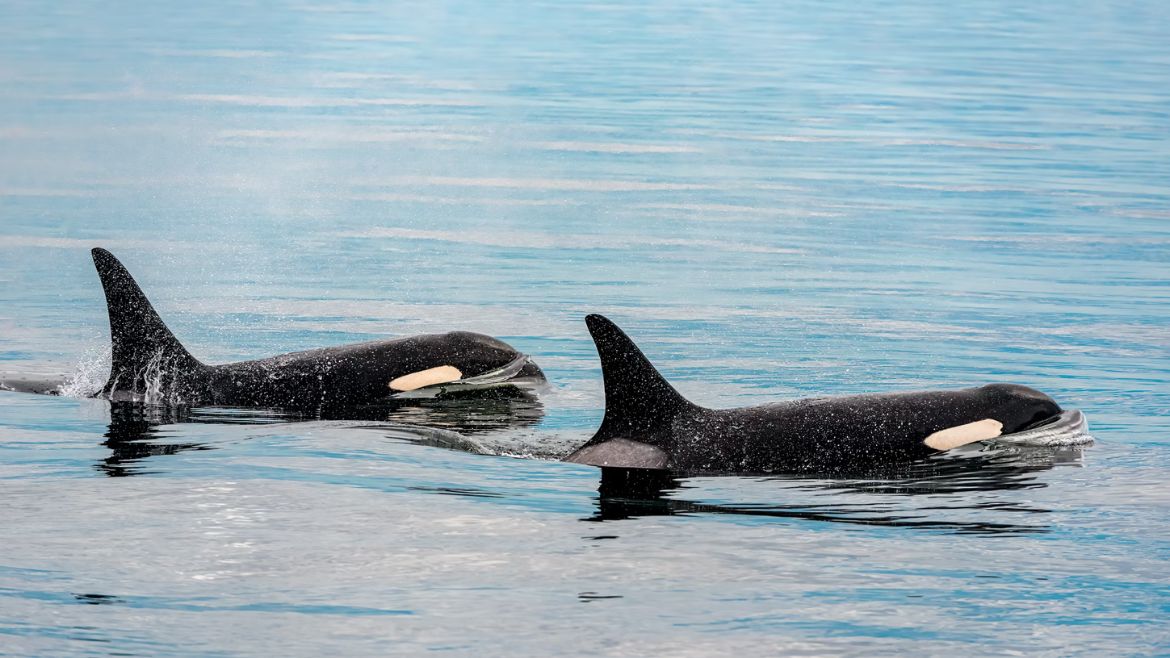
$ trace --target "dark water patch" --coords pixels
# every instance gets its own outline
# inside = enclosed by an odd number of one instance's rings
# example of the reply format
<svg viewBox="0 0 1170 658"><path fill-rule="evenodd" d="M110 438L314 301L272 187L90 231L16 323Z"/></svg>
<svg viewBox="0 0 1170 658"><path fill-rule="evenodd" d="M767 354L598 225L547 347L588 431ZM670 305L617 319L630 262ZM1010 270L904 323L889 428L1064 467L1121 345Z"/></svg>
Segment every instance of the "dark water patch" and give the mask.
<svg viewBox="0 0 1170 658"><path fill-rule="evenodd" d="M80 603L92 605L106 605L123 603L123 600L116 596L103 594L87 593L82 594L74 593L74 598Z"/></svg>
<svg viewBox="0 0 1170 658"><path fill-rule="evenodd" d="M622 595L611 595L601 594L591 591L584 592L580 592L577 596L580 602L585 603L604 600L620 599L625 597Z"/></svg>
<svg viewBox="0 0 1170 658"><path fill-rule="evenodd" d="M303 603L289 602L259 602L235 605L215 605L211 599L197 599L181 597L113 595L89 593L78 593L35 590L17 590L0 588L0 596L25 598L52 603L74 603L86 605L113 605L139 609L150 609L192 612L218 612L227 611L281 613L313 615L362 616L406 616L414 614L413 610L368 607L308 602ZM95 627L86 630L101 630Z"/></svg>
<svg viewBox="0 0 1170 658"><path fill-rule="evenodd" d="M408 488L409 490L456 496L476 498L507 498L507 494L464 487L433 487L413 486Z"/></svg>

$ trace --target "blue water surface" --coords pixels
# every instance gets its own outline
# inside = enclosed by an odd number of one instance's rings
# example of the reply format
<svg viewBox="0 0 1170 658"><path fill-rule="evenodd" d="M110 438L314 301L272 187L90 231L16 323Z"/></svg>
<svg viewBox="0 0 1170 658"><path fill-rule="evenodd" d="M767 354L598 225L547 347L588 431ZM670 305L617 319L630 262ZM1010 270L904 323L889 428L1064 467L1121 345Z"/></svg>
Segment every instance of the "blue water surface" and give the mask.
<svg viewBox="0 0 1170 658"><path fill-rule="evenodd" d="M1161 2L608 2L244 3L216 0L200 3L7 2L0 5L0 371L7 377L68 377L71 397L0 392L0 655L663 655L1153 655L1170 651L1170 427L1170 13ZM968 454L954 465L873 478L710 477L674 480L650 497L600 496L597 469L554 461L594 432L604 407L599 364L582 317L601 311L622 325L685 396L708 406L739 406L802 396L1024 382L1084 411L1098 444L1085 450ZM106 307L87 249L103 245L124 260L179 338L202 360L220 362L384 337L463 328L499 336L537 359L552 381L537 403L405 412L370 420L295 419L243 410L126 411L79 394L103 381L108 349ZM499 456L448 450L403 425L425 425L472 436Z"/></svg>

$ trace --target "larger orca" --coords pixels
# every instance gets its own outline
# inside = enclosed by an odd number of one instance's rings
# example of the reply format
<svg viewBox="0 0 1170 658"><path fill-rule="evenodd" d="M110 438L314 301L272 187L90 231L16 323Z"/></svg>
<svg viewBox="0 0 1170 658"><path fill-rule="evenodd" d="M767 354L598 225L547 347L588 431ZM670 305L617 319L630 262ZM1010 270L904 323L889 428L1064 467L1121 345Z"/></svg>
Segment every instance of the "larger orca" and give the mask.
<svg viewBox="0 0 1170 658"><path fill-rule="evenodd" d="M1025 385L995 384L967 389L812 398L734 409L708 409L686 400L662 376L625 333L602 315L591 315L585 318L601 361L606 396L603 423L591 439L567 457L567 461L612 468L670 470L687 473L747 473L855 471L916 460L957 447L1027 430L1047 430L1058 424L1073 430L1085 428L1083 418L1076 410L1065 411L1050 397Z"/></svg>
<svg viewBox="0 0 1170 658"><path fill-rule="evenodd" d="M460 331L367 342L293 353L263 359L210 366L196 359L172 334L122 263L106 250L95 247L91 253L106 295L112 344L111 375L99 395L114 400L143 400L168 403L278 407L322 411L374 403L423 390L462 390L504 385L518 380L543 381L543 373L531 359L500 340L482 334Z"/></svg>

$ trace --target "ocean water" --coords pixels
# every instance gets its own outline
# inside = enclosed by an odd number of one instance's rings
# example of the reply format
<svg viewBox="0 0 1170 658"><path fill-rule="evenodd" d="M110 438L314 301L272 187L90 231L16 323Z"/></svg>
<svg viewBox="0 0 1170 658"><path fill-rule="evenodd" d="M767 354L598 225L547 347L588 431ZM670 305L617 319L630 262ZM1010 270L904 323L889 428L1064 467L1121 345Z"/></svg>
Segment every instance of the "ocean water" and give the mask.
<svg viewBox="0 0 1170 658"><path fill-rule="evenodd" d="M6 2L0 5L0 374L70 380L69 396L0 393L0 656L632 655L1153 655L1170 653L1170 46L1170 14L1160 2L747 2L233 3ZM1086 414L1096 445L1059 451L977 450L894 474L865 477L670 477L638 491L602 480L597 469L555 461L593 434L603 410L600 368L582 318L599 311L622 325L681 392L705 406L740 406L793 397L1023 382ZM139 408L86 398L109 361L104 299L87 250L102 245L122 258L176 334L199 358L216 363L355 341L455 329L489 332L533 356L551 379L537 399L413 407L362 420L295 418L255 410ZM458 451L460 436L490 447L494 456Z"/></svg>

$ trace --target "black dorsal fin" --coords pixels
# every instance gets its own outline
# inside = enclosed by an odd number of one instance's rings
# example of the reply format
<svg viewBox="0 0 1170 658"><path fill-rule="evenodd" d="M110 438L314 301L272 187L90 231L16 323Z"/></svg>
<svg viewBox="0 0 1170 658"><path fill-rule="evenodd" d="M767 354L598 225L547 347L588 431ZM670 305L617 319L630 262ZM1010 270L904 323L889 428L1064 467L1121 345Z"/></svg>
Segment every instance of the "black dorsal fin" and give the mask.
<svg viewBox="0 0 1170 658"><path fill-rule="evenodd" d="M91 253L106 295L112 345L111 377L101 393L107 396L115 390L143 391L145 387L144 379L152 368L168 370L172 376L178 371L201 370L204 366L185 349L166 326L140 288L120 261L105 249L94 248Z"/></svg>
<svg viewBox="0 0 1170 658"><path fill-rule="evenodd" d="M597 348L601 363L605 390L605 413L603 421L591 444L619 437L637 441L652 441L678 413L696 408L670 385L626 334L611 321L601 315L593 314L586 317L586 322Z"/></svg>

